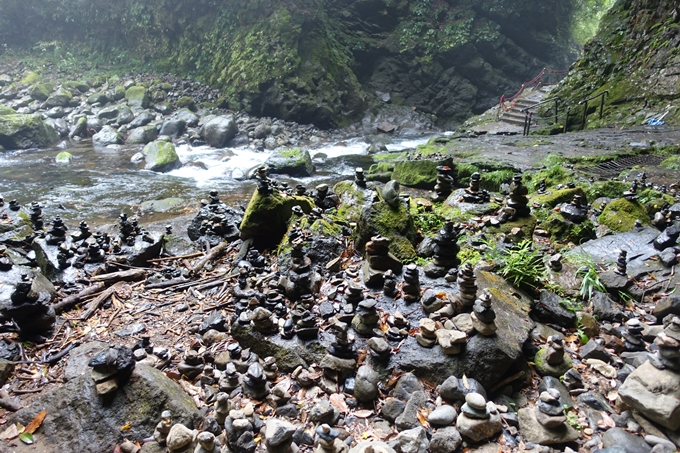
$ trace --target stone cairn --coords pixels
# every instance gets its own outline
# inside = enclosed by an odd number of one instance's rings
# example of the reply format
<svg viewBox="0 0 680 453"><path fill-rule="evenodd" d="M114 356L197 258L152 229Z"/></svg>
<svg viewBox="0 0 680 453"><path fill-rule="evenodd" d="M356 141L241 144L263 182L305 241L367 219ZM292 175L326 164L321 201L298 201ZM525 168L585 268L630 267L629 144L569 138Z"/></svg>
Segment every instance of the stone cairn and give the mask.
<svg viewBox="0 0 680 453"><path fill-rule="evenodd" d="M390 327L386 334L387 339L391 341L395 341L399 342L408 336L409 328L410 327L408 319L400 312L398 311L388 317L388 324Z"/></svg>
<svg viewBox="0 0 680 453"><path fill-rule="evenodd" d="M636 200L638 197L637 193L638 185L639 184L637 179L633 180L633 181L629 190L624 192L623 194L623 198L628 199L626 200L632 201Z"/></svg>
<svg viewBox="0 0 680 453"><path fill-rule="evenodd" d="M436 331L437 333L437 327L435 321L429 318L422 318L419 323L420 332L415 335L416 341L423 347L428 348L432 348L436 344L437 338Z"/></svg>
<svg viewBox="0 0 680 453"><path fill-rule="evenodd" d="M120 385L125 383L133 371L136 363L131 350L125 346L121 346L116 348L112 347L100 352L91 359L88 364L93 369L91 374L92 378L96 385L97 394L105 398L113 396Z"/></svg>
<svg viewBox="0 0 680 453"><path fill-rule="evenodd" d="M543 445L562 444L572 442L578 439L579 433L566 424L566 418L563 407L560 401L560 391L554 388L549 389L541 393L536 408L525 408L520 410L519 415L520 430L525 434L526 441L536 443Z"/></svg>
<svg viewBox="0 0 680 453"><path fill-rule="evenodd" d="M215 435L209 432L205 431L199 433L196 438L198 444L195 449L193 453L221 453L220 443L215 437Z"/></svg>
<svg viewBox="0 0 680 453"><path fill-rule="evenodd" d="M232 450L236 453L254 453L257 448L257 443L254 442L254 426L247 418L243 410L232 409L225 421L225 429L227 436L227 441Z"/></svg>
<svg viewBox="0 0 680 453"><path fill-rule="evenodd" d="M527 217L530 215L530 209L528 205L528 189L523 185L520 174L514 176L511 184L510 185L510 192L505 207L509 209L504 210L499 217L499 221L503 222L517 219Z"/></svg>
<svg viewBox="0 0 680 453"><path fill-rule="evenodd" d="M544 375L548 375L557 377L562 375L572 367L571 359L565 354L564 347L563 338L557 335L553 335L548 338L545 346L537 352L535 360L536 368L539 374Z"/></svg>
<svg viewBox="0 0 680 453"><path fill-rule="evenodd" d="M390 298L394 298L398 292L396 288L397 283L395 273L390 269L385 272L383 276L384 280L383 287L383 294Z"/></svg>
<svg viewBox="0 0 680 453"><path fill-rule="evenodd" d="M135 240L135 236L139 234L139 230L136 219L129 220L127 214L121 213L119 217L119 235L122 242L123 243L129 246L134 246Z"/></svg>
<svg viewBox="0 0 680 453"><path fill-rule="evenodd" d="M327 424L322 424L317 427L316 432L318 439L318 445L314 451L314 453L344 453L350 449L343 441L339 439L339 430L332 428Z"/></svg>
<svg viewBox="0 0 680 453"><path fill-rule="evenodd" d="M560 402L560 391L554 388L549 388L548 390L541 393L539 399L537 406L537 419L541 425L548 429L553 428L557 428L563 425L566 421L566 416L564 416L564 410Z"/></svg>
<svg viewBox="0 0 680 453"><path fill-rule="evenodd" d="M263 307L258 307L251 313L250 320L251 324L254 330L266 335L270 335L278 332L278 324L276 318L271 311Z"/></svg>
<svg viewBox="0 0 680 453"><path fill-rule="evenodd" d="M250 365L242 381L243 390L245 395L258 401L263 401L270 391L266 376L265 376L263 367L257 361Z"/></svg>
<svg viewBox="0 0 680 453"><path fill-rule="evenodd" d="M659 369L669 369L677 372L680 371L680 317L671 315L666 317L664 321L665 325L664 331L655 337L654 344L659 348L650 357L650 363Z"/></svg>
<svg viewBox="0 0 680 453"><path fill-rule="evenodd" d="M400 274L403 266L400 260L389 252L390 239L380 236L375 236L365 245L366 257L363 268L363 277L365 284L370 285L383 284L383 276L386 271L391 269L396 274Z"/></svg>
<svg viewBox="0 0 680 453"><path fill-rule="evenodd" d="M339 200L336 194L329 188L328 184L321 184L316 187L316 191L314 197L314 201L317 207L318 207L325 211L325 210L334 208L339 204Z"/></svg>
<svg viewBox="0 0 680 453"><path fill-rule="evenodd" d="M361 167L357 167L355 170L355 182L356 186L362 188L366 188L367 186L367 182L365 176L364 171Z"/></svg>
<svg viewBox="0 0 680 453"><path fill-rule="evenodd" d="M481 178L480 174L478 172L474 172L470 177L470 182L468 187L463 191L462 198L464 202L478 204L489 202L490 198L489 192L480 188Z"/></svg>
<svg viewBox="0 0 680 453"><path fill-rule="evenodd" d="M466 263L459 269L457 282L459 290L459 295L462 303L465 308L469 308L472 307L477 297L477 286L473 268L470 263Z"/></svg>
<svg viewBox="0 0 680 453"><path fill-rule="evenodd" d="M266 423L265 432L265 445L268 453L296 453L300 450L297 445L293 443L293 436L296 431L296 427L288 422L274 418L270 418Z"/></svg>
<svg viewBox="0 0 680 453"><path fill-rule="evenodd" d="M214 418L219 425L223 425L228 414L230 409L229 394L225 392L221 392L216 395L216 398L214 408Z"/></svg>
<svg viewBox="0 0 680 453"><path fill-rule="evenodd" d="M154 431L153 436L156 442L162 446L164 446L166 442L169 433L172 427L172 413L168 410L164 410L161 415L161 419L156 426Z"/></svg>
<svg viewBox="0 0 680 453"><path fill-rule="evenodd" d="M560 207L560 214L567 220L572 222L576 224L580 224L584 222L587 218L588 211L586 207L583 202L583 196L579 194L576 194L570 203L566 203Z"/></svg>
<svg viewBox="0 0 680 453"><path fill-rule="evenodd" d="M183 360L179 363L177 367L179 372L190 380L192 380L199 376L203 370L204 366L203 360L196 350L190 349L185 355Z"/></svg>
<svg viewBox="0 0 680 453"><path fill-rule="evenodd" d="M17 200L14 199L9 201L9 207L10 211L14 211L15 212L20 210L21 209L21 205L19 204Z"/></svg>
<svg viewBox="0 0 680 453"><path fill-rule="evenodd" d="M404 282L402 286L402 296L405 302L409 303L417 301L421 296L421 291L419 279L419 272L417 266L414 264L408 264L404 273Z"/></svg>
<svg viewBox="0 0 680 453"><path fill-rule="evenodd" d="M478 393L472 392L465 395L465 402L461 408L461 412L456 421L456 427L461 435L475 442L479 442L489 438L502 430L502 424L500 415L494 405L487 404L485 397Z"/></svg>
<svg viewBox="0 0 680 453"><path fill-rule="evenodd" d="M449 166L441 165L436 167L437 173L436 184L434 189L435 193L432 198L434 202L442 202L447 199L449 195L453 192L454 183L454 179L451 173L451 169Z"/></svg>
<svg viewBox="0 0 680 453"><path fill-rule="evenodd" d="M435 278L445 276L449 270L457 267L460 263L458 256L459 248L458 244L459 230L457 226L449 220L438 233L435 239L433 262L427 265L424 271L430 277Z"/></svg>
<svg viewBox="0 0 680 453"><path fill-rule="evenodd" d="M543 179L539 182L539 185L537 189L537 193L542 195L547 193L547 186L546 181L547 180Z"/></svg>
<svg viewBox="0 0 680 453"><path fill-rule="evenodd" d="M443 353L447 355L456 355L460 353L467 340L467 337L465 333L454 329L438 329L436 332L437 341L441 348Z"/></svg>
<svg viewBox="0 0 680 453"><path fill-rule="evenodd" d="M44 226L43 214L41 205L38 202L34 201L30 205L30 210L29 214L34 230L42 230Z"/></svg>
<svg viewBox="0 0 680 453"><path fill-rule="evenodd" d="M495 335L497 327L494 321L496 316L491 303L492 297L485 289L476 301L475 301L471 318L473 326L478 333L485 336Z"/></svg>
<svg viewBox="0 0 680 453"><path fill-rule="evenodd" d="M369 349L369 353L375 360L380 361L388 361L390 357L392 350L387 340L383 338L377 337L372 337L367 343Z"/></svg>
<svg viewBox="0 0 680 453"><path fill-rule="evenodd" d="M619 251L619 252L616 264L617 268L614 272L620 275L627 276L627 251L623 249Z"/></svg>
<svg viewBox="0 0 680 453"><path fill-rule="evenodd" d="M229 393L239 387L241 375L237 370L235 364L231 362L228 362L218 381L219 391Z"/></svg>
<svg viewBox="0 0 680 453"><path fill-rule="evenodd" d="M318 365L324 370L324 387L328 389L336 389L343 380L354 372L357 361L357 353L354 344L354 339L349 336L347 323L336 321L330 326L336 338L327 349L327 353Z"/></svg>
<svg viewBox="0 0 680 453"><path fill-rule="evenodd" d="M68 228L64 223L61 217L57 216L54 220L50 229L47 231L46 242L49 245L59 246L61 244L66 241L66 232Z"/></svg>
<svg viewBox="0 0 680 453"><path fill-rule="evenodd" d="M632 318L626 322L626 326L621 333L624 340L625 349L629 352L640 352L646 350L646 345L643 338L643 333L644 327L638 318Z"/></svg>
<svg viewBox="0 0 680 453"><path fill-rule="evenodd" d="M256 171L257 191L263 196L269 196L272 192L272 181L267 175L267 170L265 166L259 166Z"/></svg>
<svg viewBox="0 0 680 453"><path fill-rule="evenodd" d="M31 278L28 274L21 274L21 280L16 284L14 292L10 295L11 303L2 308L2 314L13 319L19 328L20 334L25 337L33 337L37 340L44 335L49 335L56 320L56 314L53 307L49 304L51 297L47 292L39 291L35 282L35 278Z"/></svg>
<svg viewBox="0 0 680 453"><path fill-rule="evenodd" d="M363 299L358 305L357 312L352 321L352 326L355 331L361 335L368 337L373 336L377 334L376 330L380 318L376 308L377 302L375 299Z"/></svg>

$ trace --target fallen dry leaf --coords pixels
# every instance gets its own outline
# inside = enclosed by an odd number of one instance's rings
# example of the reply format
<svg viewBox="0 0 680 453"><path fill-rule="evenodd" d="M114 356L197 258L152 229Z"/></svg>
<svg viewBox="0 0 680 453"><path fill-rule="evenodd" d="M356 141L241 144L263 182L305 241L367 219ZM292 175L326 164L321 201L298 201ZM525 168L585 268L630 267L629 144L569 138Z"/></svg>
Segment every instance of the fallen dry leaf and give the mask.
<svg viewBox="0 0 680 453"><path fill-rule="evenodd" d="M348 413L349 409L347 405L344 400L344 396L340 394L337 393L330 395L329 400L330 404L344 414Z"/></svg>
<svg viewBox="0 0 680 453"><path fill-rule="evenodd" d="M462 379L464 387L469 390L470 388L470 386L467 378L465 374L463 374Z"/></svg>
<svg viewBox="0 0 680 453"><path fill-rule="evenodd" d="M365 409L364 410L360 410L354 413L354 415L358 418L366 418L370 417L373 413L371 410Z"/></svg>
<svg viewBox="0 0 680 453"><path fill-rule="evenodd" d="M47 413L45 409L43 411L36 415L36 417L28 424L24 430L25 433L28 433L33 434L41 425Z"/></svg>
<svg viewBox="0 0 680 453"><path fill-rule="evenodd" d="M13 439L17 437L19 435L19 431L16 424L12 424L5 430L1 433L0 434L0 439L7 440Z"/></svg>
<svg viewBox="0 0 680 453"><path fill-rule="evenodd" d="M425 408L422 408L418 410L417 415L418 420L422 426L426 428L427 429L431 428L430 427L428 420L429 410Z"/></svg>

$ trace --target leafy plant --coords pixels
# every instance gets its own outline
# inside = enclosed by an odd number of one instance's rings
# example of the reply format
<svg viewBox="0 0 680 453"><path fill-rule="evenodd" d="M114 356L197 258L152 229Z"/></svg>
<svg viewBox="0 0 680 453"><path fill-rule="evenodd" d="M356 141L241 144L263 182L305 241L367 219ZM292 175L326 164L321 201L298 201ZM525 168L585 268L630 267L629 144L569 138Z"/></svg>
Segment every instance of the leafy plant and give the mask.
<svg viewBox="0 0 680 453"><path fill-rule="evenodd" d="M606 292L606 289L600 280L598 274L598 269L597 265L591 257L583 252L579 254L573 254L569 256L569 259L576 264L581 266L578 270L578 274L582 276L583 280L582 280L579 292L580 296L583 300L591 300L594 291Z"/></svg>
<svg viewBox="0 0 680 453"><path fill-rule="evenodd" d="M503 277L509 280L515 285L520 287L524 286L532 288L536 288L545 277L546 271L540 252L534 248L531 240L525 238L520 244L513 248L507 250L507 252L501 256L501 261L498 263L499 267L499 274Z"/></svg>

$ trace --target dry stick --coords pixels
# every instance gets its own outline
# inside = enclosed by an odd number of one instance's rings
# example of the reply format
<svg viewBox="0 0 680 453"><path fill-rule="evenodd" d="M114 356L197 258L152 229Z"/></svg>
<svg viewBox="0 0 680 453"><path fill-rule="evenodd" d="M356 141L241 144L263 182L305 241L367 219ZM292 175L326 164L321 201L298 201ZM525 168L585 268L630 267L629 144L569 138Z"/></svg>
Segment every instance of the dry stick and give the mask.
<svg viewBox="0 0 680 453"><path fill-rule="evenodd" d="M81 316L80 320L85 320L89 318L98 308L101 304L113 294L117 288L121 287L125 283L121 282L118 282L113 285L104 291L96 298L88 304L88 307L85 311Z"/></svg>
<svg viewBox="0 0 680 453"><path fill-rule="evenodd" d="M195 265L189 269L191 274L195 274L201 270L207 263L219 257L223 253L225 252L229 244L225 242L222 242L210 250L204 257L197 261Z"/></svg>
<svg viewBox="0 0 680 453"><path fill-rule="evenodd" d="M509 383L514 381L525 376L525 371L521 371L505 379L498 383L493 387L491 388L490 392L493 392L498 389Z"/></svg>
<svg viewBox="0 0 680 453"><path fill-rule="evenodd" d="M189 282L189 280L183 277L177 278L161 282L147 285L144 287L147 289L161 289L173 286L175 285Z"/></svg>
<svg viewBox="0 0 680 453"><path fill-rule="evenodd" d="M106 274L98 275L91 278L91 281L96 282L100 282L111 283L123 281L134 281L144 279L148 272L144 269L132 269L127 271L123 271Z"/></svg>
<svg viewBox="0 0 680 453"><path fill-rule="evenodd" d="M160 258L152 259L147 260L147 262L152 263L156 263L168 261L184 259L188 259L198 257L203 255L203 252L195 252L190 254L178 256Z"/></svg>
<svg viewBox="0 0 680 453"><path fill-rule="evenodd" d="M57 303L52 306L57 314L61 313L68 310L80 302L86 297L94 294L99 292L104 289L105 285L103 282L97 282L90 286L85 288L78 293L64 298L61 302Z"/></svg>

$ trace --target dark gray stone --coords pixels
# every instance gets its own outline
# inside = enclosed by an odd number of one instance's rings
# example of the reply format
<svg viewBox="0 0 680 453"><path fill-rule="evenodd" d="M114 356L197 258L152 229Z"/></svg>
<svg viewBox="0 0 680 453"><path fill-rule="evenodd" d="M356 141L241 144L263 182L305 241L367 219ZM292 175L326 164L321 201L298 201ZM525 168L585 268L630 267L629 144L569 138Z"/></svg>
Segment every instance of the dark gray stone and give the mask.
<svg viewBox="0 0 680 453"><path fill-rule="evenodd" d="M625 320L625 316L619 305L610 298L607 294L596 291L591 300L594 315L599 318L597 319L614 322L621 322Z"/></svg>
<svg viewBox="0 0 680 453"><path fill-rule="evenodd" d="M671 295L659 301L656 306L653 312L654 316L656 316L658 320L661 320L671 313L680 317L680 296Z"/></svg>
<svg viewBox="0 0 680 453"><path fill-rule="evenodd" d="M533 317L538 321L545 323L549 323L556 324L563 327L573 327L576 322L576 315L573 311L569 310L562 305L563 298L554 293L547 290L541 290L540 295L540 299L532 311Z"/></svg>
<svg viewBox="0 0 680 453"><path fill-rule="evenodd" d="M381 414L383 418L390 422L394 422L403 412L405 410L406 404L399 399L390 397L386 399L381 409Z"/></svg>
<svg viewBox="0 0 680 453"><path fill-rule="evenodd" d="M408 401L415 392L421 392L425 390L423 386L415 375L411 373L406 373L398 380L394 390L394 397L403 401Z"/></svg>
<svg viewBox="0 0 680 453"><path fill-rule="evenodd" d="M558 378L551 376L545 376L539 385L538 390L539 394L550 389L556 389L560 394L560 406L562 407L566 406L570 408L574 406L574 401L570 394L568 389L562 383Z"/></svg>
<svg viewBox="0 0 680 453"><path fill-rule="evenodd" d="M651 453L652 447L641 438L630 433L620 428L609 429L602 437L604 448L617 447L622 447L626 453Z"/></svg>
<svg viewBox="0 0 680 453"><path fill-rule="evenodd" d="M204 125L200 133L208 145L217 148L221 148L225 146L227 142L235 136L238 130L235 120L232 115L219 116L212 119Z"/></svg>
<svg viewBox="0 0 680 453"><path fill-rule="evenodd" d="M598 359L608 363L612 363L613 359L611 355L600 345L595 340L591 339L584 345L579 348L581 360L592 358L593 359Z"/></svg>
<svg viewBox="0 0 680 453"><path fill-rule="evenodd" d="M404 410L400 416L396 418L395 423L396 427L400 431L411 429L421 426L418 417L418 411L422 408L426 407L428 397L426 393L422 391L415 391L408 401Z"/></svg>

